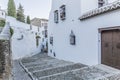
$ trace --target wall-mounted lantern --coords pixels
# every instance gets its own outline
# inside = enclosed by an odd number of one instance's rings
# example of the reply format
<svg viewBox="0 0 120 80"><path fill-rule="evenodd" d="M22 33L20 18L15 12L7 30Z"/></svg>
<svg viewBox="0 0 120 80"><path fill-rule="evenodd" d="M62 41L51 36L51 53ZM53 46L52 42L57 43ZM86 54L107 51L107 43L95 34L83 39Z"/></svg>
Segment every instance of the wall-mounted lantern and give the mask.
<svg viewBox="0 0 120 80"><path fill-rule="evenodd" d="M71 29L70 38L70 43L71 45L75 45L76 43L76 37L72 30Z"/></svg>

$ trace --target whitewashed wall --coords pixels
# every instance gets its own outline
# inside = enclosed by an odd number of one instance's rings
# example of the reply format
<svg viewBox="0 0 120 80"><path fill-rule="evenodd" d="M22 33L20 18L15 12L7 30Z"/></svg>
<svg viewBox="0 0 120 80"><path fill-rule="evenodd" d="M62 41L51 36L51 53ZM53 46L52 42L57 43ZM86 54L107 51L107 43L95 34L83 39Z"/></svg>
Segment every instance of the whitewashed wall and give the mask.
<svg viewBox="0 0 120 80"><path fill-rule="evenodd" d="M41 50L43 44L46 49L46 42L48 42L48 37L47 39L43 33L43 30L45 34L45 28L46 27L42 26L41 25L39 33L41 38L40 37L39 45L40 43L40 48ZM44 38L44 42L43 40Z"/></svg>
<svg viewBox="0 0 120 80"><path fill-rule="evenodd" d="M32 26L32 30L30 30L30 25L23 23L18 21L14 18L7 16L6 21L9 22L10 22L10 27L11 25L14 31L14 33L12 37L12 53L13 59L16 59L32 55L40 52L40 46L37 47L36 44L36 37L35 33L38 31L36 26ZM23 35L23 39L19 40L17 39L21 38L21 35Z"/></svg>
<svg viewBox="0 0 120 80"><path fill-rule="evenodd" d="M49 54L51 56L53 56L53 52L52 54L50 51L51 50L56 53L56 57L60 59L69 60L69 61L78 62L89 65L95 65L100 63L100 48L99 37L100 37L98 32L98 28L111 27L116 26L120 26L120 14L119 16L120 11L119 9L114 11L109 12L98 16L92 17L92 18L81 21L78 18L83 14L81 13L88 11L83 9L89 9L90 10L96 7L97 7L97 3L96 5L97 0L93 0L93 2L89 1L88 3L87 0L79 0L53 0L52 9L50 15L49 25L48 29L49 33L48 32L49 37L52 36L53 36L53 46L49 44ZM58 24L54 23L54 13L52 13L56 10L59 10L59 7L64 4L66 5L66 20L64 21L59 20L59 22ZM70 45L70 40L69 36L71 32L72 29L73 31L76 36L76 45L74 46ZM80 2L85 3L81 5ZM85 5L88 4L90 5ZM81 12L82 11L84 12Z"/></svg>

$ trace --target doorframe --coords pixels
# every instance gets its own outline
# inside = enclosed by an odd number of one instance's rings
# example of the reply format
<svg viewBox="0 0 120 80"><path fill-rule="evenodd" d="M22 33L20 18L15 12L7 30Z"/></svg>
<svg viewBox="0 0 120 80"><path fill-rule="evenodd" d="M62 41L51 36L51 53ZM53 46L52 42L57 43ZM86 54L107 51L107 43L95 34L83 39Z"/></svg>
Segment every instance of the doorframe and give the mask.
<svg viewBox="0 0 120 80"><path fill-rule="evenodd" d="M108 27L102 28L98 28L98 63L101 64L102 63L101 59L102 61L102 56L101 58L102 52L102 44L100 43L102 43L101 39L102 39L101 35L103 31L118 30L120 30L120 26L116 26L112 27Z"/></svg>

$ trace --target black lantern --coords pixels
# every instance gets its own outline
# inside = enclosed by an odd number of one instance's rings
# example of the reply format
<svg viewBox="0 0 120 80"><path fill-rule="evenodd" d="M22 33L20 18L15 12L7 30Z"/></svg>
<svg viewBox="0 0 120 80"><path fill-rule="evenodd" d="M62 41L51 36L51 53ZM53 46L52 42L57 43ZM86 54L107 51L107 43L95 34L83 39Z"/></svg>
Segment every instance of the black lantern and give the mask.
<svg viewBox="0 0 120 80"><path fill-rule="evenodd" d="M73 32L74 31L71 31L70 38L70 43L71 45L75 45L76 43L76 38Z"/></svg>

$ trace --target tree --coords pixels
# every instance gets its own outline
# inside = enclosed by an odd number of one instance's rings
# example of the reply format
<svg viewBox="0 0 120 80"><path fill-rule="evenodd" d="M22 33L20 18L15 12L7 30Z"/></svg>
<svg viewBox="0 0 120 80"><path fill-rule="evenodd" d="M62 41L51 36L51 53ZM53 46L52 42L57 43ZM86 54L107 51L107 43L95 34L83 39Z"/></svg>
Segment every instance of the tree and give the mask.
<svg viewBox="0 0 120 80"><path fill-rule="evenodd" d="M8 6L7 10L8 12L8 16L11 16L16 18L16 9L15 5L14 0L9 0L8 2Z"/></svg>
<svg viewBox="0 0 120 80"><path fill-rule="evenodd" d="M30 24L31 22L30 23L30 18L31 17L27 16L27 20L26 23Z"/></svg>
<svg viewBox="0 0 120 80"><path fill-rule="evenodd" d="M22 5L20 3L17 11L17 20L22 21L20 22L25 22L24 10Z"/></svg>

